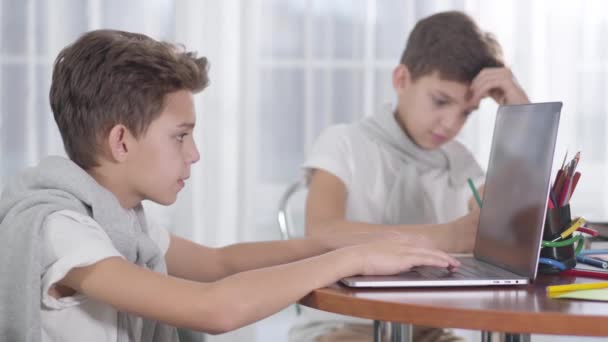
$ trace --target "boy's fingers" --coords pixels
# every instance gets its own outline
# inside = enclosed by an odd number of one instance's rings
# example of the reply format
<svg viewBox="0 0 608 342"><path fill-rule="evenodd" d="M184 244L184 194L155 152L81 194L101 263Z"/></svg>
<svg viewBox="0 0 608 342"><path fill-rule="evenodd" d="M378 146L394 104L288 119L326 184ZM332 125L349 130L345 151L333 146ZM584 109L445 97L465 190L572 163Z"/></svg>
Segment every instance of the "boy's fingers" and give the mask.
<svg viewBox="0 0 608 342"><path fill-rule="evenodd" d="M456 267L456 265L452 264L445 260L440 258L437 258L431 255L415 255L408 258L408 269L415 266L430 266L439 267L443 268Z"/></svg>
<svg viewBox="0 0 608 342"><path fill-rule="evenodd" d="M441 260L447 264L454 266L458 266L461 264L458 260L444 252L438 250L422 248L412 248L408 253L418 256L423 256L435 259L436 260Z"/></svg>
<svg viewBox="0 0 608 342"><path fill-rule="evenodd" d="M471 83L471 87L474 87L481 83L490 78L498 78L505 73L499 70L495 70L492 68L487 68L485 69L484 69L475 77Z"/></svg>
<svg viewBox="0 0 608 342"><path fill-rule="evenodd" d="M504 100L507 88L513 85L503 79L497 78L490 78L492 79L487 79L480 83L476 85L476 87L471 90L473 94L472 100L479 101L485 97L490 96L496 101L501 104Z"/></svg>
<svg viewBox="0 0 608 342"><path fill-rule="evenodd" d="M487 96L492 97L498 104L520 104L529 103L529 99L509 69L505 68L499 70L492 70L488 71L484 70L473 80L470 87L472 95L471 103L475 103Z"/></svg>
<svg viewBox="0 0 608 342"><path fill-rule="evenodd" d="M510 79L515 78L511 71L507 68L485 68L474 78L471 85L473 85L476 83L488 78L501 78Z"/></svg>
<svg viewBox="0 0 608 342"><path fill-rule="evenodd" d="M476 103L480 101L485 97L489 96L490 90L496 87L496 81L493 79L485 79L472 86L471 85L471 90L472 96L471 103Z"/></svg>

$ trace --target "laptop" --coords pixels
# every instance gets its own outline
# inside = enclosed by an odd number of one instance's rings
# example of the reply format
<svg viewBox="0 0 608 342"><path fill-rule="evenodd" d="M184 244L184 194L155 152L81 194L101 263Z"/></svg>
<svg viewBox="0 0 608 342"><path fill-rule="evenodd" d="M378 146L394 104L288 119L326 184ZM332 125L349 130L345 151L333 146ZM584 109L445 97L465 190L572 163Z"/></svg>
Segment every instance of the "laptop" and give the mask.
<svg viewBox="0 0 608 342"><path fill-rule="evenodd" d="M459 286L521 285L530 283L536 276L549 193L551 171L562 103L551 102L520 105L506 105L499 107L495 124L480 216L473 255L457 257L463 265L454 271L441 268L422 266L400 274L391 276L355 276L342 279L342 283L351 287L436 287Z"/></svg>

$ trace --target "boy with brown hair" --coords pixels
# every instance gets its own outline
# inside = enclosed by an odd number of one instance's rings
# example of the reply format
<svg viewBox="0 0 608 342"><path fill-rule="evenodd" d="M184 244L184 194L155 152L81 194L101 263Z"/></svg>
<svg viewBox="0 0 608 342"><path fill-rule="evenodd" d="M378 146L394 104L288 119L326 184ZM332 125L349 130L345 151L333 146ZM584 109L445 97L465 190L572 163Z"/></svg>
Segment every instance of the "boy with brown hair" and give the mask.
<svg viewBox="0 0 608 342"><path fill-rule="evenodd" d="M0 341L176 341L177 337L174 326L219 333L244 326L278 311L316 288L330 284L343 277L356 274L394 274L420 264L454 268L459 263L441 251L412 246L397 234L362 234L337 237L240 244L219 248L208 248L178 237L147 220L141 202L146 199L166 205L173 203L189 176L191 165L200 158L192 136L195 120L193 95L207 86L207 60L173 45L156 41L144 35L112 30L100 30L87 33L60 53L55 62L50 95L51 106L69 158L50 157L25 172L7 186L0 201Z"/></svg>
<svg viewBox="0 0 608 342"><path fill-rule="evenodd" d="M479 212L472 206L474 202L466 181L469 176L479 185L483 182L484 174L472 154L461 144L454 140L469 116L479 105L481 99L491 97L499 104L520 104L529 102L527 96L504 63L500 46L489 33L482 32L473 20L464 13L452 11L435 14L419 21L411 33L399 64L393 71L393 85L397 95L397 105L384 108L378 115L350 124L342 124L327 128L316 141L303 167L307 172L309 188L306 213L306 228L308 236L319 236L337 232L376 232L387 229L407 234L421 246L437 248L449 252L471 252L474 244ZM306 335L316 334L325 335L324 340L332 340L331 335L342 336L352 328L330 322L346 319L305 310L313 317L304 317L303 321L324 320L329 324L313 323L314 329L299 329ZM453 338L432 330L414 329L416 340L449 340ZM349 334L348 340L371 340L371 325L365 332ZM362 320L351 320L354 331L361 331Z"/></svg>

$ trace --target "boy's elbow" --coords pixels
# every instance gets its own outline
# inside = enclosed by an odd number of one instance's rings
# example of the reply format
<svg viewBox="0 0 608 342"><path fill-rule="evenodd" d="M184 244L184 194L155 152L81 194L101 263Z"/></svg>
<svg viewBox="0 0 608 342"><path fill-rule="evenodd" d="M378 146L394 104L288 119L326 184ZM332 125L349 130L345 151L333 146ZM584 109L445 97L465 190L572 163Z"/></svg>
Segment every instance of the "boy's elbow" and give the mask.
<svg viewBox="0 0 608 342"><path fill-rule="evenodd" d="M229 307L227 306L221 313L221 317L218 317L217 321L218 333L219 334L228 332L233 331L246 325L248 321L245 316L246 316L242 311L239 304Z"/></svg>
<svg viewBox="0 0 608 342"><path fill-rule="evenodd" d="M217 335L226 333L234 330L239 328L234 317L234 315L230 315L226 310L218 310L209 316L211 316L209 320L200 321L195 323L193 329L212 335Z"/></svg>
<svg viewBox="0 0 608 342"><path fill-rule="evenodd" d="M227 300L216 300L222 296L220 295L210 301L208 301L195 317L208 317L208 319L202 320L195 323L197 325L195 329L213 335L223 334L237 329L247 324L246 315L242 304L237 301Z"/></svg>
<svg viewBox="0 0 608 342"><path fill-rule="evenodd" d="M228 322L216 322L213 327L205 329L200 329L203 331L208 334L213 335L218 335L230 332L231 331L236 329Z"/></svg>

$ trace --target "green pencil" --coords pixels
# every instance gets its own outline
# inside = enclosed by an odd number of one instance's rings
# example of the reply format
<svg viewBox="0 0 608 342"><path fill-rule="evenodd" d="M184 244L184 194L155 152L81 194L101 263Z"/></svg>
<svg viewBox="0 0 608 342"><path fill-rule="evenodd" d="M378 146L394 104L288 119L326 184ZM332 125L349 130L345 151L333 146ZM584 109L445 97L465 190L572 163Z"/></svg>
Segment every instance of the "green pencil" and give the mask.
<svg viewBox="0 0 608 342"><path fill-rule="evenodd" d="M482 207L482 203L481 199L473 182L471 178L467 178L467 181L472 191L477 203L480 209Z"/></svg>

